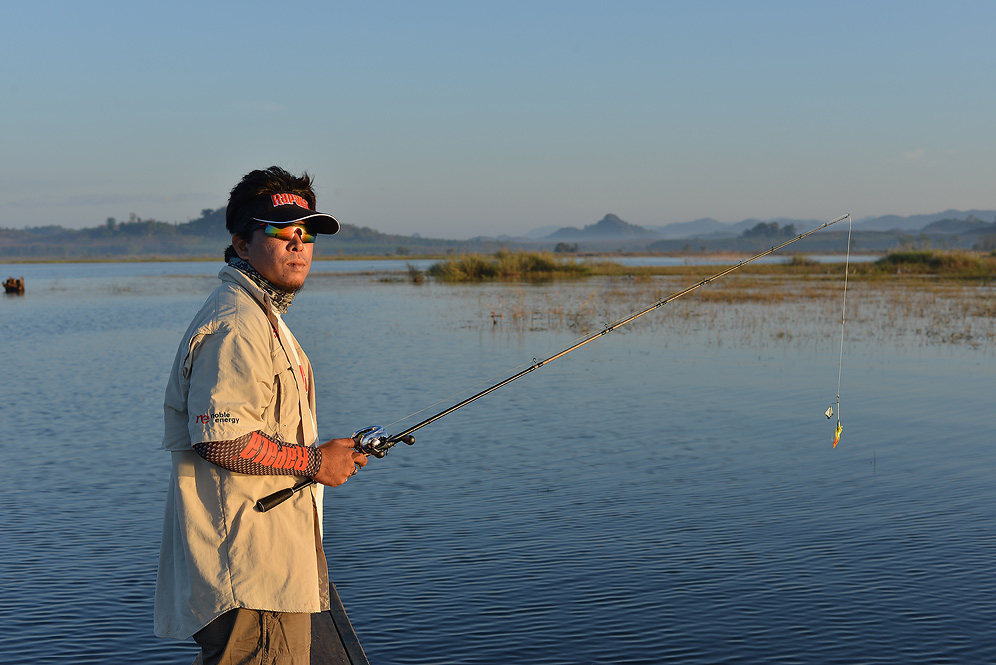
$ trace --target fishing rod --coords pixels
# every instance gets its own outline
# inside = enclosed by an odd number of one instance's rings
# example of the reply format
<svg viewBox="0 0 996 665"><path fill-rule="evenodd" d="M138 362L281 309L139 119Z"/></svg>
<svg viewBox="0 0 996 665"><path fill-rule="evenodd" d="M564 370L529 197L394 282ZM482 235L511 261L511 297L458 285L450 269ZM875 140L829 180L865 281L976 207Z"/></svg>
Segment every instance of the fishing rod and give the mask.
<svg viewBox="0 0 996 665"><path fill-rule="evenodd" d="M693 285L672 294L639 311L606 326L599 331L579 340L570 346L544 360L534 360L528 367L447 408L395 435L384 435L381 427L368 427L353 434L356 451L382 459L393 446L400 442L411 445L415 442L413 433L426 426L512 382L623 326L699 288L810 235L850 217L849 213L792 238L765 251L732 265L716 274ZM292 487L274 493L257 501L256 508L262 512L268 511L317 481L306 479Z"/></svg>

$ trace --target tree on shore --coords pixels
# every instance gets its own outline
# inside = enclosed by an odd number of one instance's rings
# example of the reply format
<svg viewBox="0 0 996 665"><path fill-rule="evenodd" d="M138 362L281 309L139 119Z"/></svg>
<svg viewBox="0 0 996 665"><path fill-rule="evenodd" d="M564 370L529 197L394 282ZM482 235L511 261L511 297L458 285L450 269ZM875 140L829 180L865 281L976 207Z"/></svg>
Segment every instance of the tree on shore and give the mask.
<svg viewBox="0 0 996 665"><path fill-rule="evenodd" d="M789 224L781 228L777 222L764 223L762 222L757 224L753 227L744 231L740 236L744 238L768 238L772 239L783 238L791 238L798 235L794 224Z"/></svg>

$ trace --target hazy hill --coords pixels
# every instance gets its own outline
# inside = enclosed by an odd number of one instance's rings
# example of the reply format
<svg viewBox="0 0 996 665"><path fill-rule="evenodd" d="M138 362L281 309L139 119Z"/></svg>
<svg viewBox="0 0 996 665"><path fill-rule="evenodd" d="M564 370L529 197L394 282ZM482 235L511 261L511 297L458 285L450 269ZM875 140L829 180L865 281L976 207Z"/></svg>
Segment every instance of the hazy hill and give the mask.
<svg viewBox="0 0 996 665"><path fill-rule="evenodd" d="M197 219L178 224L141 219L134 215L125 223L109 218L103 226L75 230L55 226L30 228L21 230L0 229L0 259L84 259L221 257L231 240L224 223L225 207L216 209L205 209ZM315 256L359 255L394 255L443 253L455 251L459 248L465 251L492 251L496 248L493 242L474 243L386 234L365 227L343 224L336 236L320 238L315 247Z"/></svg>
<svg viewBox="0 0 996 665"><path fill-rule="evenodd" d="M940 213L915 215L904 217L893 215L889 215L858 220L855 225L863 230L876 231L900 230L905 231L919 231L933 223L943 220L966 219L970 217L981 219L993 219L996 215L996 210L975 210L961 211L950 209Z"/></svg>
<svg viewBox="0 0 996 665"><path fill-rule="evenodd" d="M764 220L752 218L737 222L727 223L708 218L657 226L642 227L626 223L615 215L607 215L600 223L579 230L575 227L564 227L551 234L545 231L551 227L543 227L522 237L532 239L581 241L604 240L630 240L641 237L655 237L666 240L734 238L761 223L776 223L783 227L793 225L800 231L812 229L829 220L779 218ZM854 229L862 231L893 231L907 233L917 232L960 235L967 233L992 233L986 228L984 220L996 218L996 211L982 210L959 211L949 210L940 213L917 215L905 217L893 215L865 218L854 221ZM644 233L633 233L632 229L638 229ZM967 220L975 220L976 224L968 224ZM931 226L943 222L942 226Z"/></svg>
<svg viewBox="0 0 996 665"><path fill-rule="evenodd" d="M594 224L585 226L582 230L574 227L564 227L548 235L545 239L551 241L570 241L574 242L612 239L610 240L656 237L655 233L640 226L631 224L610 213L605 215L602 220Z"/></svg>
<svg viewBox="0 0 996 665"><path fill-rule="evenodd" d="M727 230L728 225L711 218L704 218L686 222L673 223L661 226L648 226L647 229L652 231L663 238L682 238L697 234L720 232Z"/></svg>
<svg viewBox="0 0 996 665"><path fill-rule="evenodd" d="M967 219L942 219L929 224L920 229L921 233L928 234L948 234L952 235L971 234L975 235L996 234L996 222L986 222L970 215Z"/></svg>
<svg viewBox="0 0 996 665"><path fill-rule="evenodd" d="M561 228L554 225L547 225L533 230L521 236L522 238L534 240L541 240L555 232Z"/></svg>
<svg viewBox="0 0 996 665"><path fill-rule="evenodd" d="M789 233L800 233L817 227L827 220L751 219L725 224L709 218L651 228L631 224L610 213L598 222L581 228L566 227L542 234L537 230L524 237L482 237L464 241L426 238L382 233L370 228L344 224L337 236L320 239L315 248L316 257L353 256L396 256L480 252L521 248L589 252L756 252ZM138 218L135 214L122 223L110 217L103 226L75 230L54 226L17 230L0 228L0 260L63 260L220 257L231 240L224 227L224 208L202 210L199 218L180 224ZM996 249L996 222L996 211L948 211L931 215L889 216L865 219L854 223L851 250L879 252L897 248ZM793 244L793 252L841 252L846 245L846 225L839 225Z"/></svg>

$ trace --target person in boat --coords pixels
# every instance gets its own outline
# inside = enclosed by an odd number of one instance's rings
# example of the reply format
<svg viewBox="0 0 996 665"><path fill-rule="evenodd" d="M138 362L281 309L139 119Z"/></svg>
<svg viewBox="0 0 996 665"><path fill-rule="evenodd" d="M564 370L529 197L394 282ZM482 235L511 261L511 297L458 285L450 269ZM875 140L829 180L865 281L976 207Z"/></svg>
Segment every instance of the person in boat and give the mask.
<svg viewBox="0 0 996 665"><path fill-rule="evenodd" d="M179 345L165 391L163 448L172 454L172 470L167 496L155 599L154 631L159 637L196 640L204 665L220 662L309 663L312 614L330 609L328 570L322 544L322 486L339 487L368 460L355 450L353 438L337 438L318 445L314 380L310 362L282 318L309 273L316 234L336 234L340 225L332 215L316 212L311 176L295 176L276 166L247 173L230 193L225 224L232 236L218 286L195 316ZM309 477L317 482L271 513L255 509L257 499Z"/></svg>

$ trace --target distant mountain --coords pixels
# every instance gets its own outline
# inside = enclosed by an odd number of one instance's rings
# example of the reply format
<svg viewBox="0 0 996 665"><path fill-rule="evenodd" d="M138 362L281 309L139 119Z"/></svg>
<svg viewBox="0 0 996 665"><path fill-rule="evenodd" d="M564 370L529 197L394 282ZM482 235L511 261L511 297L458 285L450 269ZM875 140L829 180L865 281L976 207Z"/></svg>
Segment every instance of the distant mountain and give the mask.
<svg viewBox="0 0 996 665"><path fill-rule="evenodd" d="M975 210L961 211L950 209L940 213L915 215L905 217L894 215L889 215L871 218L864 218L855 222L855 226L863 230L887 231L889 230L918 231L931 224L942 220L965 219L969 217L975 217L983 220L996 218L996 210Z"/></svg>
<svg viewBox="0 0 996 665"><path fill-rule="evenodd" d="M986 222L971 215L965 219L943 219L929 224L920 229L920 232L926 234L948 234L953 235L972 234L977 235L992 234L996 234L996 222Z"/></svg>
<svg viewBox="0 0 996 665"><path fill-rule="evenodd" d="M74 259L145 257L221 257L232 236L225 229L225 208L202 210L200 217L185 223L175 224L150 219L144 220L134 215L127 221L120 222L110 217L103 226L80 229L66 229L57 226L28 228L23 230L0 228L0 259L28 260L37 259ZM338 234L331 238L324 238L315 245L315 257L354 254L379 255L404 255L416 253L442 253L458 250L479 251L491 249L494 243L433 239L381 233L372 229L343 223Z"/></svg>
<svg viewBox="0 0 996 665"><path fill-rule="evenodd" d="M578 229L574 227L563 227L551 233L548 225L520 237L532 240L580 241L591 240L630 240L642 237L668 240L687 239L714 239L735 237L760 224L778 223L781 228L792 225L801 232L816 227L829 220L778 218L764 220L752 218L730 223L720 222L712 218L704 218L691 221L644 227L628 224L611 213L597 224ZM996 219L996 210L947 210L939 213L916 215L906 217L894 215L864 218L854 221L854 231L896 231L908 233L919 232L958 235L969 233L984 234L993 233L992 229L986 227L986 220ZM931 225L946 222L937 228ZM975 219L975 224L967 222Z"/></svg>
<svg viewBox="0 0 996 665"><path fill-rule="evenodd" d="M727 230L729 225L710 218L704 218L687 222L683 222L673 223L661 226L648 226L647 229L652 231L663 238L685 238L697 234L721 232Z"/></svg>
<svg viewBox="0 0 996 665"><path fill-rule="evenodd" d="M574 227L563 227L544 238L549 241L576 241L613 240L657 237L657 234L643 227L631 224L623 220L616 215L611 213L605 215L602 220L592 225L588 225L581 229Z"/></svg>
<svg viewBox="0 0 996 665"><path fill-rule="evenodd" d="M598 223L579 229L575 227L563 227L547 235L540 235L539 230L528 233L524 238L560 241L630 240L642 238L649 239L721 238L735 237L759 224L774 222L783 227L794 224L798 229L815 227L826 220L799 220L784 218L777 218L772 220L748 219L733 223L724 223L711 218L704 218L688 222L673 223L665 225L644 227L628 223L613 214L608 214Z"/></svg>
<svg viewBox="0 0 996 665"><path fill-rule="evenodd" d="M779 218L772 220L747 219L732 224L708 218L650 228L631 224L610 213L598 222L581 228L547 226L516 238L503 235L496 238L481 237L460 241L381 233L373 229L345 224L334 238L324 238L315 246L315 257L355 255L400 256L492 251L527 247L555 250L562 242L581 252L684 252L757 251L777 236L811 230L828 220L803 220ZM199 218L181 224L131 217L126 222L108 218L103 226L73 230L52 226L19 230L0 228L0 260L62 259L67 260L154 257L220 257L231 240L224 227L224 208L202 210ZM865 251L886 251L896 248L977 249L989 251L996 245L996 210L946 211L930 215L888 216L861 219L854 223L852 247ZM838 252L849 232L839 224L835 229L803 239L793 246L796 251Z"/></svg>
<svg viewBox="0 0 996 665"><path fill-rule="evenodd" d="M544 239L562 227L560 227L553 225L548 225L533 230L518 237L527 239L538 240Z"/></svg>

